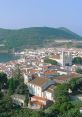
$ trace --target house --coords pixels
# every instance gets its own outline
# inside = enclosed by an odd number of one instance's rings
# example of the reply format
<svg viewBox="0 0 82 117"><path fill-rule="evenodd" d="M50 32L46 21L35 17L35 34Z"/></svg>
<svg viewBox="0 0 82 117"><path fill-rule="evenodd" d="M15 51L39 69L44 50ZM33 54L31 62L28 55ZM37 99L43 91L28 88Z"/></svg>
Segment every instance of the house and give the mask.
<svg viewBox="0 0 82 117"><path fill-rule="evenodd" d="M51 103L52 105L52 101L48 100L48 99L36 96L32 96L31 98L30 105L33 109L36 108L34 109L47 108Z"/></svg>
<svg viewBox="0 0 82 117"><path fill-rule="evenodd" d="M17 94L13 94L11 97L14 104L18 105L22 107L26 106L25 105L25 96L23 95Z"/></svg>
<svg viewBox="0 0 82 117"><path fill-rule="evenodd" d="M42 78L38 77L34 79L30 80L28 80L30 78L28 77L26 81L26 78L24 78L24 83L28 86L29 92L30 94L40 97L45 98L49 100L53 100L54 87L51 92L49 89L48 91L49 87L50 87L55 84L55 81L51 80L47 78Z"/></svg>
<svg viewBox="0 0 82 117"><path fill-rule="evenodd" d="M28 84L29 92L33 95L34 95L45 98L49 100L53 100L53 93L48 91L47 89L50 88L48 87L52 85L56 83L55 82L46 78L35 78L35 79L29 82Z"/></svg>

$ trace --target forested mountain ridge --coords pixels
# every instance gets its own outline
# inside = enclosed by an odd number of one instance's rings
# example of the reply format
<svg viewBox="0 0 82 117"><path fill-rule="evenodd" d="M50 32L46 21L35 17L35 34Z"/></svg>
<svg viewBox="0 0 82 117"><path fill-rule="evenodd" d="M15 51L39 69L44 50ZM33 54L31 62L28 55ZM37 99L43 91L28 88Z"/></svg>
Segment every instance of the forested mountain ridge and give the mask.
<svg viewBox="0 0 82 117"><path fill-rule="evenodd" d="M4 44L6 48L10 49L15 48L20 48L24 46L28 46L28 47L37 45L39 46L43 46L44 43L49 40L49 42L54 40L61 39L66 39L70 40L69 39L73 40L77 39L75 40L81 40L82 38L82 37L75 33L63 27L59 28L42 27L41 27L33 27L29 28L26 28L13 30L9 29L4 29L0 28L0 44Z"/></svg>

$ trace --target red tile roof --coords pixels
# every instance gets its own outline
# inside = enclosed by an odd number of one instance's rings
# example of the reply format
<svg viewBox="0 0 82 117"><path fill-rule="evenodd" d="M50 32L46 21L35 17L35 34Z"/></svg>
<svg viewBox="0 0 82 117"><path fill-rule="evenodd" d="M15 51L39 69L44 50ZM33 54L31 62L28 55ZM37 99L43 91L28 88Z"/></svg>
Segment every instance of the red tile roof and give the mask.
<svg viewBox="0 0 82 117"><path fill-rule="evenodd" d="M44 98L36 96L32 96L31 98L32 98L43 101L49 101L45 98Z"/></svg>
<svg viewBox="0 0 82 117"><path fill-rule="evenodd" d="M43 73L46 75L50 75L58 73L57 72L57 70L48 70Z"/></svg>
<svg viewBox="0 0 82 117"><path fill-rule="evenodd" d="M29 82L29 83L39 86L41 86L49 81L48 80L47 78L41 78L39 77Z"/></svg>

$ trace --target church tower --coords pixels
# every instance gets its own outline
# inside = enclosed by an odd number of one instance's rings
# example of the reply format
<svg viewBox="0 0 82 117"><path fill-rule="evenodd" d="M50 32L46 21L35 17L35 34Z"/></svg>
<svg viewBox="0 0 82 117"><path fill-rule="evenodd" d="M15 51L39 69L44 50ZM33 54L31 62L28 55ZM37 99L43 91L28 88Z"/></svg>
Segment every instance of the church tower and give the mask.
<svg viewBox="0 0 82 117"><path fill-rule="evenodd" d="M60 56L61 61L61 65L64 67L67 66L71 66L72 64L72 56L71 52L63 52L63 50Z"/></svg>

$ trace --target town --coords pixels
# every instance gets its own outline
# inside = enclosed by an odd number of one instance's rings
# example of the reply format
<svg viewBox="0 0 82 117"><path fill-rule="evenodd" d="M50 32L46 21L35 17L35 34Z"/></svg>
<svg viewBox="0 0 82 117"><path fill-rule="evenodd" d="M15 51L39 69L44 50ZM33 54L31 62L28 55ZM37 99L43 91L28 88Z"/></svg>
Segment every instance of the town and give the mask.
<svg viewBox="0 0 82 117"><path fill-rule="evenodd" d="M54 96L55 94L55 90L59 85L61 86L66 84L66 86L69 82L73 83L71 85L72 86L67 89L69 91L67 91L72 100L79 100L80 102L79 112L82 113L82 90L81 91L82 85L81 87L82 81L82 49L74 48L42 48L38 49L34 49L36 50L30 49L25 49L24 51L20 52L16 52L15 55L20 55L20 58L16 60L8 61L10 62L0 63L0 71L1 73L5 73L7 76L7 78L10 82L13 77L18 77L15 75L19 75L18 76L19 81L21 78L21 82L23 82L28 89L28 94L27 98L24 94L25 93L20 93L21 91L21 87L17 88L16 93L11 87L10 92L9 92L8 88L4 88L4 83L3 86L1 88L1 92L5 95L9 94L12 100L13 104L20 106L22 108L27 108L35 110L47 109L56 102L56 100ZM76 90L74 89L77 85L73 84L76 82L78 82L78 87ZM0 77L0 83L2 80L0 75ZM28 101L25 99L28 98ZM26 105L26 101L28 102ZM57 91L56 94L57 96Z"/></svg>

